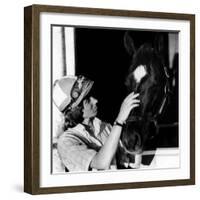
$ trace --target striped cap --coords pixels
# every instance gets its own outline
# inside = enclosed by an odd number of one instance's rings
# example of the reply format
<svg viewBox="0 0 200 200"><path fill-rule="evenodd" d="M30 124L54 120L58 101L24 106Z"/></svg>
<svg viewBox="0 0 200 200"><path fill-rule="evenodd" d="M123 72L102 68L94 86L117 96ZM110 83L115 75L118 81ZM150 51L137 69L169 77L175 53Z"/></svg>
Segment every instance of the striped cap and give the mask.
<svg viewBox="0 0 200 200"><path fill-rule="evenodd" d="M94 82L90 80L83 76L65 76L60 79L55 81L53 87L53 100L58 109L62 112L67 109L71 109L79 105L79 104L87 94L88 94L91 89Z"/></svg>

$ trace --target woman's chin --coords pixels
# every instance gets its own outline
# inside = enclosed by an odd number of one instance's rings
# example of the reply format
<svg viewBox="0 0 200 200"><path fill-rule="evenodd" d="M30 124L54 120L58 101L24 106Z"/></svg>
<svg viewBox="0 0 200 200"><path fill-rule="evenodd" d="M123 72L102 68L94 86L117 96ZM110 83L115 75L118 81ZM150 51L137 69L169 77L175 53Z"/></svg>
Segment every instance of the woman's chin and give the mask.
<svg viewBox="0 0 200 200"><path fill-rule="evenodd" d="M95 113L87 116L83 116L83 118L88 119L94 119L97 115L97 113Z"/></svg>
<svg viewBox="0 0 200 200"><path fill-rule="evenodd" d="M97 113L95 113L95 114L91 116L91 118L95 118L97 115Z"/></svg>

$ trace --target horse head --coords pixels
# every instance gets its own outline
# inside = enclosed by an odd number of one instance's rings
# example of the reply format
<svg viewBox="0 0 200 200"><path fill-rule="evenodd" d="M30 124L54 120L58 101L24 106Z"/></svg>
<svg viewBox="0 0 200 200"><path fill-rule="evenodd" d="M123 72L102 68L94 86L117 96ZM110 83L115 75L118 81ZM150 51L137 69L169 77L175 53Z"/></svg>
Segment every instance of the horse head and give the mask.
<svg viewBox="0 0 200 200"><path fill-rule="evenodd" d="M145 145L149 138L153 137L156 132L156 126L155 128L156 120L157 116L162 112L162 110L166 96L167 84L167 74L166 69L163 63L162 48L162 44L161 39L163 38L156 37L153 44L147 43L142 44L138 49L136 49L133 40L127 32L124 38L125 47L132 58L125 84L129 93L133 91L136 93L139 93L140 105L131 111L129 116L123 129L120 142L124 152L129 158L125 159L130 159L131 155L136 155L134 154L140 153L145 149Z"/></svg>

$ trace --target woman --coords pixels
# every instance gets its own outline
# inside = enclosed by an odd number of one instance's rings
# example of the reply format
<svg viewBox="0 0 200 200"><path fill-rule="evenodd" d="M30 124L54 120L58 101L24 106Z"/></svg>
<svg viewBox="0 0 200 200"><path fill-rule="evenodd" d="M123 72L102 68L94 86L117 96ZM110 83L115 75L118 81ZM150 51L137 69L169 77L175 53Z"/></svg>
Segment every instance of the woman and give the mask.
<svg viewBox="0 0 200 200"><path fill-rule="evenodd" d="M65 166L70 171L86 171L95 169L100 170L105 170L110 168L117 149L118 144L124 123L128 117L131 110L135 107L139 106L139 100L137 98L139 94L130 93L123 101L118 115L112 128L110 125L96 118L97 114L97 99L88 95L94 82L82 76L77 77L67 76L55 82L53 95L54 97L54 102L65 117L65 127L66 131L58 138L57 148L61 160Z"/></svg>

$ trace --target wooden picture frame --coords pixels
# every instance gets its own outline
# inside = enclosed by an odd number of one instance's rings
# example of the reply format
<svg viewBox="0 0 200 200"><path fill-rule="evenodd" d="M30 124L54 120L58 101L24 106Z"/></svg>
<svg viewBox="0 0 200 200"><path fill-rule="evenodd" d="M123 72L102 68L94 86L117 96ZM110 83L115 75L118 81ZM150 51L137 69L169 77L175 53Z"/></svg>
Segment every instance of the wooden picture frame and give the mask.
<svg viewBox="0 0 200 200"><path fill-rule="evenodd" d="M43 5L34 5L24 8L24 191L31 194L41 194L54 193L73 192L94 191L103 190L126 189L136 188L157 187L166 186L189 185L195 184L195 16L191 14L165 13L157 12L122 10L91 8L70 7ZM42 143L40 135L41 133L41 112L42 106L40 97L41 95L41 76L45 76L41 72L41 44L42 40L40 31L42 26L41 19L41 13L64 15L73 15L94 17L95 16L104 18L111 17L125 18L129 20L136 18L147 20L165 20L171 22L175 21L178 23L184 22L188 23L189 46L188 53L189 51L189 64L185 66L187 67L190 73L189 88L190 92L189 101L189 130L188 134L189 140L188 144L189 148L187 153L189 158L188 165L188 178L182 177L184 178L165 180L166 179L160 180L118 182L91 184L79 184L47 186L41 186L41 153Z"/></svg>

